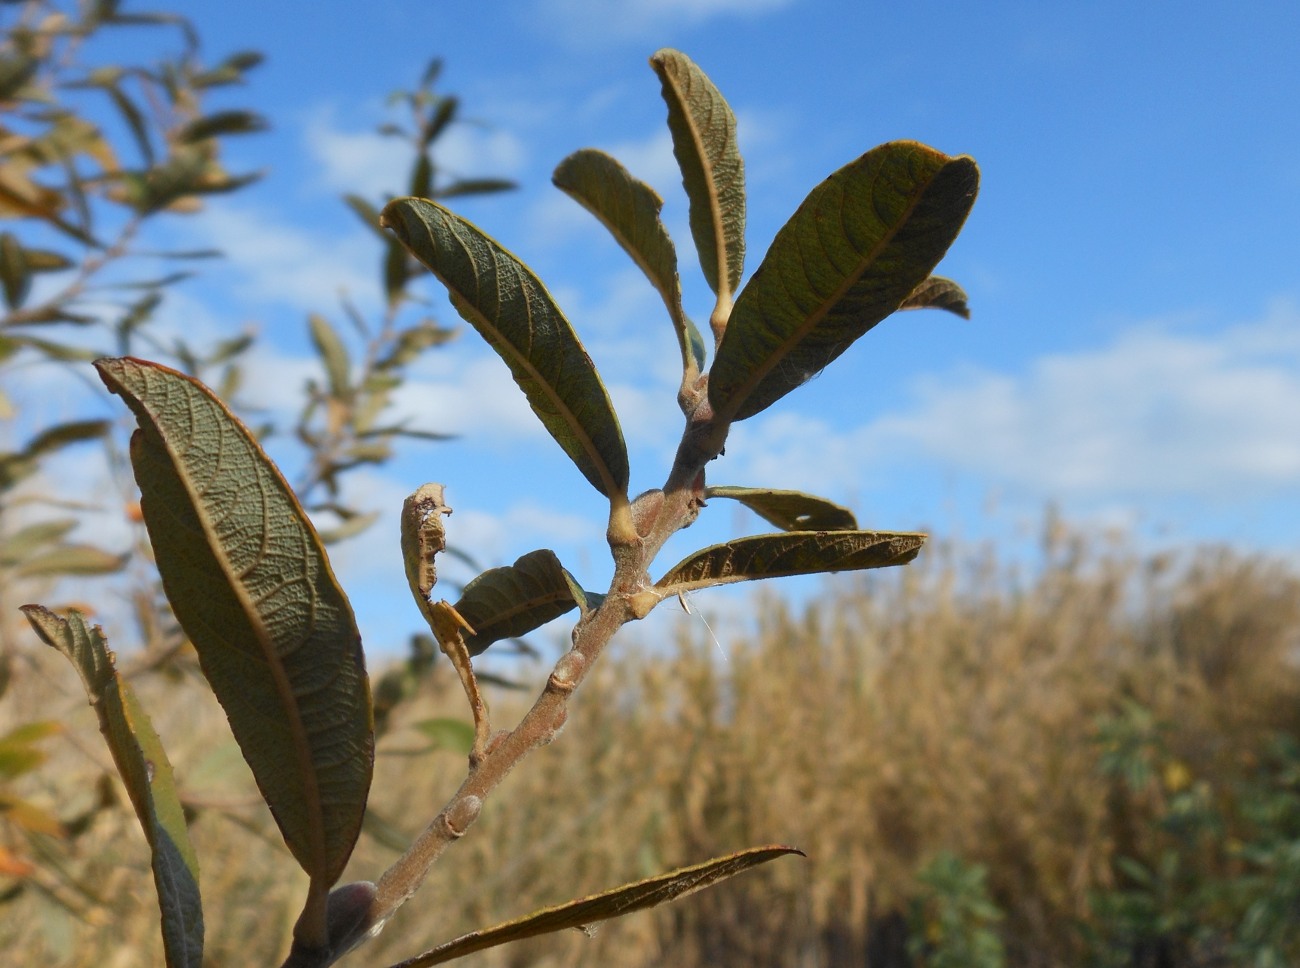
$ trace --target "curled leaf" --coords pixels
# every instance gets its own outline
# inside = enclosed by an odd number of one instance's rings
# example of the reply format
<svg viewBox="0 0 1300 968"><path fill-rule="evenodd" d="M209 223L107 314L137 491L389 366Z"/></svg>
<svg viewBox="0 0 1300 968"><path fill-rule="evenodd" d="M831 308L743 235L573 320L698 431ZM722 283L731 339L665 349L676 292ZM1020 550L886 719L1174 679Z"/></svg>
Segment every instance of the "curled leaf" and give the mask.
<svg viewBox="0 0 1300 968"><path fill-rule="evenodd" d="M915 288L899 307L900 310L929 308L944 309L966 319L971 319L966 292L957 283L950 279L938 276L930 276Z"/></svg>
<svg viewBox="0 0 1300 968"><path fill-rule="evenodd" d="M436 556L445 550L445 532L442 517L453 512L446 504L443 484L429 483L420 487L404 501L401 519L401 549L409 587L423 615L432 623L432 603L430 597L437 580Z"/></svg>
<svg viewBox="0 0 1300 968"><path fill-rule="evenodd" d="M653 189L633 176L615 158L594 149L583 149L564 159L553 173L553 183L594 215L638 265L660 295L676 329L686 379L692 383L704 365L704 342L698 331L683 311L676 250L660 218L663 201Z"/></svg>

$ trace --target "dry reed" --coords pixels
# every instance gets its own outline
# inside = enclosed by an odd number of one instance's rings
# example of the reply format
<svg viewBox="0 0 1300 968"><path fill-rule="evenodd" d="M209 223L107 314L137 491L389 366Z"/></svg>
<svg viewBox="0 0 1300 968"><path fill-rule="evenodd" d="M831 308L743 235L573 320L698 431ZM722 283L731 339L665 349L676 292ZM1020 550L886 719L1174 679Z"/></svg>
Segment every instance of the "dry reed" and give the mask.
<svg viewBox="0 0 1300 968"><path fill-rule="evenodd" d="M1169 723L1171 752L1196 778L1240 773L1272 732L1300 733L1299 578L1277 563L1217 550L1151 558L1059 531L1048 537L1043 565L1026 579L986 555L939 548L901 572L833 580L815 600L796 611L774 596L759 599L753 632L721 662L708 635L684 635L669 647L648 645L633 629L579 696L564 736L518 770L382 937L347 963L384 964L471 928L747 845L783 841L805 849L808 861L786 860L654 913L471 957L466 965L892 966L900 961L901 914L917 891L917 869L943 849L989 868L989 893L1008 916L1002 927L1012 965L1072 965L1092 892L1112 885L1115 855L1143 851L1162 795L1120 797L1098 767L1097 723L1127 698ZM154 675L139 684L194 803L212 966L273 964L284 951L301 884L230 745L219 711L194 682ZM38 876L0 908L0 946L21 964L104 966L160 963L144 845L125 809L97 813L86 833L72 841L42 840ZM448 670L440 667L382 742L372 801L373 831L412 835L454 789L462 766L448 751L405 756L419 741L409 725L428 716L464 715ZM5 701L7 722L65 713L69 731L48 765L17 791L68 816L89 805L107 765L88 713L75 702L72 672L33 655ZM370 878L395 855L381 837L364 835L349 874ZM509 719L519 701L497 693L494 712Z"/></svg>

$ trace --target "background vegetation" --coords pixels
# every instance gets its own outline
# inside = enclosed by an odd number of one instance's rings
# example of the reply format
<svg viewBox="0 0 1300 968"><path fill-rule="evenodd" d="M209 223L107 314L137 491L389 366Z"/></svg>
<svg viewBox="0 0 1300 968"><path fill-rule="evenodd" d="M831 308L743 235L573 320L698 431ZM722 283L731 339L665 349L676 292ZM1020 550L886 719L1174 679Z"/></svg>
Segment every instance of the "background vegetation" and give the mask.
<svg viewBox="0 0 1300 968"><path fill-rule="evenodd" d="M767 599L752 637L720 655L705 629L666 644L630 637L611 655L562 737L488 805L481 826L431 878L425 899L376 943L373 960L494 920L755 841L798 843L810 859L753 872L685 902L602 927L593 937L560 936L480 954L465 963L485 965L1288 965L1300 958L1300 761L1299 578L1276 564L1212 550L1156 559L1049 524L1043 571L1021 576L982 550L940 547L897 575L835 583L801 612ZM264 858L281 847L214 706L198 684L160 672L138 683L180 768L210 901L209 955L214 966L268 962L284 949L301 884L272 880L293 870ZM36 836L37 873L6 893L0 943L27 963L101 965L153 963L158 908L148 890L147 853L127 811L100 811L74 840ZM460 701L451 669L439 665L381 739L370 819L353 863L370 870L408 837L409 805L443 802L460 755L432 748ZM66 711L67 740L46 745L52 760L22 780L24 798L74 818L92 807L112 769L89 735L91 715L50 654L27 671L2 708L11 724ZM492 695L498 718L511 706L510 692ZM552 791L584 790L582 801L561 802Z"/></svg>

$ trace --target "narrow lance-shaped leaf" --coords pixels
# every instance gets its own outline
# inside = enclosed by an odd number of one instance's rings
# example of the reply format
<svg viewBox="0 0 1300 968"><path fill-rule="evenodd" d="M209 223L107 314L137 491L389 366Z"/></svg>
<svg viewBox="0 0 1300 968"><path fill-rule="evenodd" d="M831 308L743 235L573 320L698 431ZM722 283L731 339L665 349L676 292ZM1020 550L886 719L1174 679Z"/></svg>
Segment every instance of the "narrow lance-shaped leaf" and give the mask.
<svg viewBox="0 0 1300 968"><path fill-rule="evenodd" d="M435 194L437 198L444 199L473 195L488 194L514 190L519 186L511 180L494 178L482 178L480 179L459 179L438 189Z"/></svg>
<svg viewBox="0 0 1300 968"><path fill-rule="evenodd" d="M36 604L21 608L33 628L46 643L66 656L78 671L151 849L153 873L160 906L165 957L168 968L201 968L204 932L196 856L191 844L172 769L159 738L128 684L117 672L101 628L87 625L81 614L73 610L66 619Z"/></svg>
<svg viewBox="0 0 1300 968"><path fill-rule="evenodd" d="M674 325L681 350L685 378L692 383L703 367L705 346L701 335L683 310L681 288L675 247L660 217L663 201L653 189L630 174L616 159L595 149L583 149L564 159L553 173L553 183L597 217L641 269L660 295Z"/></svg>
<svg viewBox="0 0 1300 968"><path fill-rule="evenodd" d="M926 537L922 534L856 531L803 531L745 537L698 551L675 566L654 585L662 597L738 581L866 569L906 564L916 557Z"/></svg>
<svg viewBox="0 0 1300 968"><path fill-rule="evenodd" d="M49 545L57 543L75 529L79 522L77 518L65 518L49 521L34 523L9 534L0 550L0 567L10 566L20 563L28 556Z"/></svg>
<svg viewBox="0 0 1300 968"><path fill-rule="evenodd" d="M512 565L488 570L468 583L455 609L476 632L463 638L471 655L480 654L491 644L502 639L523 636L584 602L585 595L552 551L543 549L524 554Z"/></svg>
<svg viewBox="0 0 1300 968"><path fill-rule="evenodd" d="M899 307L899 310L933 308L946 310L966 319L970 318L967 293L955 281L941 276L930 276L915 288Z"/></svg>
<svg viewBox="0 0 1300 968"><path fill-rule="evenodd" d="M356 214L359 219L383 241L387 243L392 240L381 228L379 222L379 212L373 205L361 196L354 194L346 194L341 197L345 204Z"/></svg>
<svg viewBox="0 0 1300 968"><path fill-rule="evenodd" d="M31 271L26 258L26 252L16 236L9 232L2 232L0 236L0 288L3 292L4 300L8 308L13 309L19 308L25 300L30 288L31 278Z"/></svg>
<svg viewBox="0 0 1300 968"><path fill-rule="evenodd" d="M373 765L372 710L359 634L349 603L337 583L317 535L286 482L247 429L199 382L159 364L124 357L95 363L108 389L122 396L141 424L131 445L132 464L142 493L142 510L169 602L197 652L204 672L224 709L240 747L293 855L312 878L313 897L320 897L315 937L323 942L324 890L335 881L347 861L361 826Z"/></svg>
<svg viewBox="0 0 1300 968"><path fill-rule="evenodd" d="M384 223L422 264L426 265L445 285L458 312L475 327L503 359L540 420L592 485L609 498L626 494L629 472L625 443L610 399L593 363L572 328L543 285L525 265L480 230L432 201L405 197L389 203L381 214Z"/></svg>
<svg viewBox="0 0 1300 968"><path fill-rule="evenodd" d="M312 342L321 360L326 372L330 396L336 399L346 399L350 391L351 364L346 346L334 327L321 315L312 312L309 316L309 329Z"/></svg>
<svg viewBox="0 0 1300 968"><path fill-rule="evenodd" d="M715 335L724 322L743 273L746 206L743 163L737 146L735 117L725 99L701 69L687 56L675 50L661 49L650 60L661 83L661 93L668 107L668 123L689 204L690 223L703 274L719 300L715 314Z"/></svg>
<svg viewBox="0 0 1300 968"><path fill-rule="evenodd" d="M825 499L798 491L727 486L711 486L706 489L705 496L709 499L720 497L738 501L774 525L788 531L834 531L857 530L857 521L850 510Z"/></svg>
<svg viewBox="0 0 1300 968"><path fill-rule="evenodd" d="M799 849L780 845L752 848L666 873L608 891L537 911L527 916L486 929L467 934L391 967L396 968L426 968L506 943L574 928L585 928L596 923L647 909L685 897L750 869L786 855L806 856Z"/></svg>
<svg viewBox="0 0 1300 968"><path fill-rule="evenodd" d="M948 156L918 143L901 141L880 146L836 172L813 190L777 235L758 270L739 295L709 377L709 398L719 419L738 420L755 415L816 374L877 323L897 309L929 275L958 234L975 200L979 172L972 158Z"/></svg>
<svg viewBox="0 0 1300 968"><path fill-rule="evenodd" d="M126 564L126 557L87 544L61 544L26 557L16 565L12 573L12 577L27 577L65 575L99 575L112 573L121 569Z"/></svg>

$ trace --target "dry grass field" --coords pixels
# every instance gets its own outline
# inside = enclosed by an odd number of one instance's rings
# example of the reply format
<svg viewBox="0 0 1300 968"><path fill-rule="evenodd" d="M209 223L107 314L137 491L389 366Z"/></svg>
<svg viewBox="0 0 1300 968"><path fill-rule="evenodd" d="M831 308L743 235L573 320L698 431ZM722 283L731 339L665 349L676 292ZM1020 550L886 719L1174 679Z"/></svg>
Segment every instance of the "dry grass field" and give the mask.
<svg viewBox="0 0 1300 968"><path fill-rule="evenodd" d="M633 629L580 696L564 736L524 764L379 940L343 963L384 965L467 930L754 843L787 842L807 851L655 912L466 958L474 966L772 966L1268 964L1231 954L1251 904L1300 886L1300 819L1261 814L1300 802L1268 752L1278 737L1300 737L1300 578L1274 563L1211 550L1155 559L1059 530L1048 538L1043 569L1021 577L988 554L937 546L903 571L835 580L799 612L764 597L752 636L722 660L706 633L652 646ZM183 666L137 679L193 807L213 966L274 965L282 955L303 885L239 762L219 711ZM117 968L161 963L145 844L126 808L96 811L75 837L2 835L36 865L26 881L0 880L0 950L4 964ZM464 713L449 670L439 666L381 740L370 819L349 873L371 877L393 857L392 835L412 835L459 781L461 762L448 750L421 753L420 719ZM19 662L0 710L0 726L57 717L67 730L47 744L50 760L7 790L75 819L99 798L109 763L71 669L34 649ZM1283 871L1248 851L1290 829L1294 869ZM495 717L510 717L515 694L493 693ZM1274 948L1285 953L1286 929L1274 930Z"/></svg>

